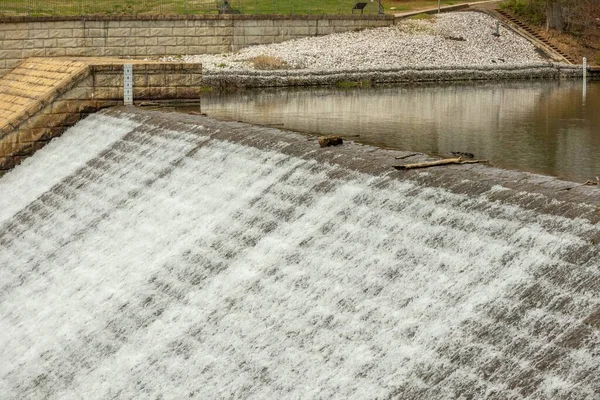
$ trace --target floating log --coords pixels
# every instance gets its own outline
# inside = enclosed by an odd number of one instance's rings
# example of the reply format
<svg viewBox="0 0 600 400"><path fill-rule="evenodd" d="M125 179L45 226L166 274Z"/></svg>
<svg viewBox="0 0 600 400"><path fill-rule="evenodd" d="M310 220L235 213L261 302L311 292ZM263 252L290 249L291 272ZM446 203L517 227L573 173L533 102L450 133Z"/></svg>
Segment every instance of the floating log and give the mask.
<svg viewBox="0 0 600 400"><path fill-rule="evenodd" d="M400 170L410 169L425 168L453 164L464 164L483 163L487 163L487 160L464 160L460 157L456 158L452 158L426 162L393 166L393 168Z"/></svg>
<svg viewBox="0 0 600 400"><path fill-rule="evenodd" d="M423 154L421 153L413 153L408 155L397 157L394 158L396 159L404 159L412 157L418 155Z"/></svg>

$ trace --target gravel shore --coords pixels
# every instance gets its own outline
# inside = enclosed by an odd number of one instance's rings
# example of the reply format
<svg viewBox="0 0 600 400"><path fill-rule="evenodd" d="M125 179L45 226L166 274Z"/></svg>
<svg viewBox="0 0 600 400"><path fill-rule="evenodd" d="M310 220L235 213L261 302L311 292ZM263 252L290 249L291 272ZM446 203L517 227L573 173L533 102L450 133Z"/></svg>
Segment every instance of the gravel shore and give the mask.
<svg viewBox="0 0 600 400"><path fill-rule="evenodd" d="M217 55L187 55L164 59L169 61L202 62L206 83L242 86L274 86L335 84L335 81L365 79L375 82L425 81L438 80L552 78L577 75L578 71L568 65L556 64L542 56L530 42L501 25L498 36L494 35L497 20L481 12L456 12L443 14L426 19L404 19L394 26L360 31L339 33L317 37L308 37L274 44L252 46L236 52ZM255 57L264 55L279 59L284 67L277 70L261 71L254 68L251 61Z"/></svg>
<svg viewBox="0 0 600 400"><path fill-rule="evenodd" d="M507 29L501 27L499 37L493 35L496 20L485 14L477 12L458 12L438 15L426 20L404 20L395 26L352 32L339 33L318 37L310 37L267 45L252 46L231 54L211 55L188 55L181 57L188 62L202 62L206 71L239 70L253 70L249 60L257 56L266 55L278 58L287 63L288 69L333 70L415 67L425 66L477 66L507 64L531 64L545 61L538 53L531 43Z"/></svg>

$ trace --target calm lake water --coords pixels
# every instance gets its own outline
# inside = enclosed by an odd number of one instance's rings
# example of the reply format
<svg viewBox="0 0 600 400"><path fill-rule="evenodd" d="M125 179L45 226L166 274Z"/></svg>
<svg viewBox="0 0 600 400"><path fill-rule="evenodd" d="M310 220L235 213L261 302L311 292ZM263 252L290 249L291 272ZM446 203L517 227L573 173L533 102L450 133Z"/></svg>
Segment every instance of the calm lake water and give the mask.
<svg viewBox="0 0 600 400"><path fill-rule="evenodd" d="M258 124L271 124L287 129L313 134L338 134L344 136L361 135L352 139L366 144L443 156L456 151L473 153L477 158L489 159L492 165L556 176L565 179L582 182L600 175L600 82L588 82L585 99L582 81L526 81L494 83L466 83L446 85L422 85L398 87L363 87L350 89L320 88L258 90L209 94L202 98L201 111L214 118L241 121Z"/></svg>

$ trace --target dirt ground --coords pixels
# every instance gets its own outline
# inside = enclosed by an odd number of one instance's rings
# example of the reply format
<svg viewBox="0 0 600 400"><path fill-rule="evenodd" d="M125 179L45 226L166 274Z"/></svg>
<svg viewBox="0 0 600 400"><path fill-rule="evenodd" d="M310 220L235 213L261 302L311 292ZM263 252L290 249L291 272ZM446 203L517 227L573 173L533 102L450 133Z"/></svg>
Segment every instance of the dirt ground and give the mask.
<svg viewBox="0 0 600 400"><path fill-rule="evenodd" d="M589 65L600 66L600 18L596 18L596 29L592 30L586 37L578 36L572 34L559 32L553 29L547 31L545 26L536 25L522 19L520 20L532 29L538 33L566 54L570 56L581 64L583 57L586 57ZM497 2L477 4L471 7L475 9L488 10L499 9L501 2Z"/></svg>

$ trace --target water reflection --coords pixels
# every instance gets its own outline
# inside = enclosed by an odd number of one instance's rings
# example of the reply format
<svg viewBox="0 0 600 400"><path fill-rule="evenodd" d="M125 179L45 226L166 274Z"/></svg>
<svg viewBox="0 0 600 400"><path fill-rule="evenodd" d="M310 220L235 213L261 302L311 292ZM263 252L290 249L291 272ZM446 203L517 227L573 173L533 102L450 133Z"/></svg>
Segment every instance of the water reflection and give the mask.
<svg viewBox="0 0 600 400"><path fill-rule="evenodd" d="M489 159L494 165L557 176L576 181L583 181L600 176L600 82L588 83L586 99L582 101L583 84L579 81L537 81L529 82L453 84L449 85L424 85L405 87L382 87L347 89L321 88L258 90L224 94L210 94L202 98L202 111L213 117L262 124L282 124L285 128L309 133L324 134L359 135L358 141L379 146L442 155L455 151L474 153L477 157Z"/></svg>

